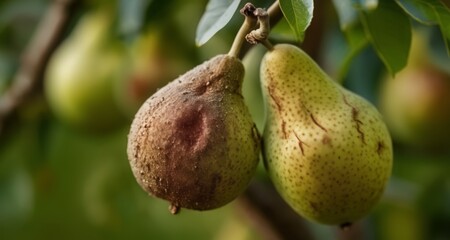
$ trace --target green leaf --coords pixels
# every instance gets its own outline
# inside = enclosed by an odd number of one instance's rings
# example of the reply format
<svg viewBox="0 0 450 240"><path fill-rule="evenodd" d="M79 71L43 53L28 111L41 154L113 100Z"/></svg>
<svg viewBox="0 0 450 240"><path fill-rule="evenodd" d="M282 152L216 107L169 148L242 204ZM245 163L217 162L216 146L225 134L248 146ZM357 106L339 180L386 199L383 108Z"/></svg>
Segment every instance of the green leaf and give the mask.
<svg viewBox="0 0 450 240"><path fill-rule="evenodd" d="M304 37L304 33L310 24L313 16L313 12L314 6L313 0L279 0L280 7L285 17L291 28L294 32L298 40L303 41Z"/></svg>
<svg viewBox="0 0 450 240"><path fill-rule="evenodd" d="M400 7L414 19L424 24L436 24L438 20L437 19L435 12L429 1L417 0L396 0L396 1Z"/></svg>
<svg viewBox="0 0 450 240"><path fill-rule="evenodd" d="M239 0L210 0L207 5L206 10L199 22L196 33L196 43L199 47L205 43L219 31L229 22L236 11L241 1Z"/></svg>
<svg viewBox="0 0 450 240"><path fill-rule="evenodd" d="M342 82L346 76L348 72L353 59L369 44L369 40L365 34L363 27L359 24L356 24L351 27L347 28L344 32L347 41L348 47L347 53L343 59L339 68L337 77L339 82Z"/></svg>
<svg viewBox="0 0 450 240"><path fill-rule="evenodd" d="M348 28L354 23L358 20L358 13L353 5L353 1L351 0L333 0L333 3L338 15L341 29L345 31Z"/></svg>
<svg viewBox="0 0 450 240"><path fill-rule="evenodd" d="M411 43L411 24L409 18L404 13L402 9L393 1L381 1L376 9L372 11L361 11L360 16L366 33L371 43L375 49L378 55L390 73L393 75L404 67L406 66L408 56Z"/></svg>
<svg viewBox="0 0 450 240"><path fill-rule="evenodd" d="M444 39L446 44L447 52L450 56L450 12L448 8L440 1L436 0L396 0L399 6L403 8L411 17L420 22L424 24L437 24L439 25Z"/></svg>
<svg viewBox="0 0 450 240"><path fill-rule="evenodd" d="M279 22L274 26L271 26L270 36L270 40L274 40L274 42L296 42L297 38L295 34L292 30L286 19L287 18L281 18Z"/></svg>
<svg viewBox="0 0 450 240"><path fill-rule="evenodd" d="M450 12L448 8L441 3L439 4L441 5L434 5L433 8L435 9L437 17L444 40L446 45L447 53L450 57Z"/></svg>

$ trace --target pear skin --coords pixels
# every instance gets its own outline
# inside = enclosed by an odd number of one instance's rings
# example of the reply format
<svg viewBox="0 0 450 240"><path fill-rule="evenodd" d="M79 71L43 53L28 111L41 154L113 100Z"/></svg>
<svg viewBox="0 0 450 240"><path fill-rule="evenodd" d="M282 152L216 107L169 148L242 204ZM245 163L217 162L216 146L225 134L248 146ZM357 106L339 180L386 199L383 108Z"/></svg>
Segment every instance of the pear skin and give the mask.
<svg viewBox="0 0 450 240"><path fill-rule="evenodd" d="M173 214L180 208L207 210L217 208L226 204L234 199L245 190L257 167L260 149L259 136L248 109L243 100L241 90L244 68L239 59L227 55L219 55L187 72L158 91L143 104L134 118L128 138L128 155L132 170L139 184L150 194L170 202Z"/></svg>
<svg viewBox="0 0 450 240"><path fill-rule="evenodd" d="M282 196L292 208L307 219L324 224L346 226L366 215L379 200L383 193L391 173L393 158L391 137L377 109L363 98L343 88L330 78L307 54L297 47L287 44L279 44L271 51L267 52L262 61L261 70L261 82L266 104L267 120L264 131L264 163L274 184Z"/></svg>

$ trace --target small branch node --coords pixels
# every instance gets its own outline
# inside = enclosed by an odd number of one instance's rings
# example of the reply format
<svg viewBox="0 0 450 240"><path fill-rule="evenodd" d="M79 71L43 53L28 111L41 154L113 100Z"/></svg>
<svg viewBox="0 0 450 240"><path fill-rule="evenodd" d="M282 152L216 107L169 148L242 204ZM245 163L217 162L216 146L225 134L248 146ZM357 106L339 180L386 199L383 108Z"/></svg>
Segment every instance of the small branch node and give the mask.
<svg viewBox="0 0 450 240"><path fill-rule="evenodd" d="M273 48L272 44L269 42L268 38L270 31L270 17L268 13L265 9L260 8L256 8L253 12L253 16L257 18L259 26L259 28L255 30L252 31L245 36L245 39L251 44L255 44L260 43L270 50L274 49Z"/></svg>
<svg viewBox="0 0 450 240"><path fill-rule="evenodd" d="M256 9L256 7L251 3L246 3L242 9L240 11L241 14L247 17L254 17L254 14L253 14Z"/></svg>

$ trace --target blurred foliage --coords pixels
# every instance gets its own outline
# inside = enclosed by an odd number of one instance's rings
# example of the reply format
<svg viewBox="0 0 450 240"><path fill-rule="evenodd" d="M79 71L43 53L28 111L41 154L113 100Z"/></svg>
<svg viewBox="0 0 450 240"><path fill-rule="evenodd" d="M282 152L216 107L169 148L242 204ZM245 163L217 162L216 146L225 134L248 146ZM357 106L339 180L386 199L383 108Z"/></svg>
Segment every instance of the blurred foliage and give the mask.
<svg viewBox="0 0 450 240"><path fill-rule="evenodd" d="M23 128L6 144L2 146L1 162L0 207L0 235L2 239L116 239L148 237L154 238L175 239L181 236L191 239L211 239L217 234L227 219L233 217L232 205L216 211L202 213L185 210L178 216L174 217L168 211L168 204L162 201L150 198L136 184L128 165L125 153L127 129L122 129L104 136L94 136L80 133L65 127L52 119L44 119L40 122L28 122L22 124ZM30 146L25 151L24 146Z"/></svg>
<svg viewBox="0 0 450 240"><path fill-rule="evenodd" d="M195 48L195 37L197 26L207 5L208 0L182 1L121 0L116 2L117 15L109 36L111 42L120 41L125 51L122 62L128 73L115 85L116 99L110 104L119 104L128 120L122 125L101 133L72 126L57 116L49 105L45 94L33 97L18 113L7 132L0 138L0 239L123 239L127 238L168 239L262 239L260 235L235 207L236 202L217 210L202 212L184 210L177 216L170 215L166 202L148 196L136 183L129 167L126 155L126 141L129 122L138 105L160 87L193 66L217 54L227 52L243 19L238 13L233 15L229 23L203 46ZM393 176L385 195L373 212L361 222L365 239L404 239L433 240L450 239L450 174L450 149L442 149L438 152L395 141L395 152ZM374 1L348 1L320 2L313 11L323 11L325 5L333 4L322 29L324 37L316 40L320 53L316 60L329 74L349 88L376 104L380 101L380 84L387 71L367 36L367 23L352 23L361 16L358 11L345 15L345 2L358 2L370 10ZM38 23L52 2L48 0L1 0L0 5L0 94L7 90L21 62L21 55L32 37ZM263 107L258 81L258 62L264 50L258 47L251 50L244 60L247 70L243 94L261 131L264 121ZM440 26L425 26L413 21L412 28L426 28L431 63L450 75L450 62ZM65 36L69 39L86 12L112 4L107 0L84 0ZM296 41L287 21L282 20L271 36L274 42L285 41ZM310 224L311 230L318 239L336 239L336 228ZM161 30L159 39L158 47L145 46L141 37L154 28ZM153 74L147 69L161 69L172 64L182 67L168 67L167 73L158 73L158 83L140 76ZM255 6L269 7L272 1L255 0ZM383 36L388 26L376 24L378 35ZM100 68L104 62L99 60L90 64ZM165 49L155 58L153 49ZM308 28L305 33L305 39L311 36ZM91 118L99 118L93 111ZM410 14L421 13L410 9ZM398 42L389 47L399 47ZM135 59L140 51L143 55ZM257 175L265 174L262 169Z"/></svg>
<svg viewBox="0 0 450 240"><path fill-rule="evenodd" d="M20 0L16 1L8 0L0 2L0 93L2 93L9 85L16 70L17 70L20 59L20 55L23 50L29 41L37 24L44 13L48 3L44 0L36 0L32 1Z"/></svg>

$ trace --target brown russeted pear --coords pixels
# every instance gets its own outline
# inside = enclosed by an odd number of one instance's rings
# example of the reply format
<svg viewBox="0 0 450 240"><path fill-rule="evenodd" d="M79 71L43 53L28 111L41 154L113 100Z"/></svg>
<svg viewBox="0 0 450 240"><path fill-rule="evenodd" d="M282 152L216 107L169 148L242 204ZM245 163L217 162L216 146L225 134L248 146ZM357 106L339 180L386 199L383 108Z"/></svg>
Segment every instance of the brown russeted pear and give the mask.
<svg viewBox="0 0 450 240"><path fill-rule="evenodd" d="M151 194L170 202L172 212L176 213L179 208L202 210L214 209L226 204L234 199L245 190L256 169L260 149L259 136L248 109L243 100L241 90L244 68L240 60L229 55L219 55L194 68L159 90L142 105L133 120L128 138L128 156L134 175L141 187Z"/></svg>
<svg viewBox="0 0 450 240"><path fill-rule="evenodd" d="M282 196L294 210L306 218L324 224L347 226L366 215L381 197L391 173L393 158L391 138L379 112L367 101L342 87L334 81L304 52L298 47L287 44L279 44L266 54L262 60L261 73L262 88L266 103L267 119L264 131L264 163L274 184Z"/></svg>

